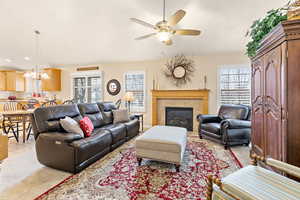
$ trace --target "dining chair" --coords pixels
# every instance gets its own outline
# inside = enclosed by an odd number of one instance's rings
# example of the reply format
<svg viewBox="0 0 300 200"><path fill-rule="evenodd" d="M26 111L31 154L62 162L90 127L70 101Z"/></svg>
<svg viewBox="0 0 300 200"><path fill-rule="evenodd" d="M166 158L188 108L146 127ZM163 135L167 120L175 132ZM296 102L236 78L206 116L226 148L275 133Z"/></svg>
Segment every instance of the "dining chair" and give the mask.
<svg viewBox="0 0 300 200"><path fill-rule="evenodd" d="M66 100L61 104L66 105L70 105L75 104L75 103L74 99L68 99L70 100Z"/></svg>
<svg viewBox="0 0 300 200"><path fill-rule="evenodd" d="M50 100L43 103L41 106L42 107L54 106L57 105L56 99L52 100Z"/></svg>
<svg viewBox="0 0 300 200"><path fill-rule="evenodd" d="M19 142L19 131L20 131L23 129L19 127L22 122L22 118L18 117L3 117L2 124L2 128L4 133L8 135L11 131L12 132L17 142ZM3 109L4 112L11 111L23 110L24 106L20 103L15 101L11 101L9 102L4 104ZM10 136L9 138L11 138Z"/></svg>
<svg viewBox="0 0 300 200"><path fill-rule="evenodd" d="M11 101L9 102L4 104L3 109L5 111L12 111L23 110L23 105L20 103L15 101Z"/></svg>
<svg viewBox="0 0 300 200"><path fill-rule="evenodd" d="M28 110L29 109L34 109L35 107L35 106L39 104L39 101L36 99L29 99L27 103Z"/></svg>

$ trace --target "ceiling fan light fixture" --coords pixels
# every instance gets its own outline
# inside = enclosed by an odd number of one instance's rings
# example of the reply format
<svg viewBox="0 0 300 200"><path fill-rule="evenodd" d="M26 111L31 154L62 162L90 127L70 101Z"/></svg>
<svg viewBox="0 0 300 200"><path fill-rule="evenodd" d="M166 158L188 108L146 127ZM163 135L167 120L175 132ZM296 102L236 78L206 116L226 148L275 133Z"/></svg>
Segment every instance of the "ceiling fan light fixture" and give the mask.
<svg viewBox="0 0 300 200"><path fill-rule="evenodd" d="M164 42L169 41L171 39L171 35L172 35L170 32L166 31L161 31L157 33L157 38L158 36L159 41Z"/></svg>
<svg viewBox="0 0 300 200"><path fill-rule="evenodd" d="M166 11L166 0L163 0L163 19L154 25L153 25L142 20L141 20L134 18L130 18L130 20L136 23L141 25L155 30L155 33L151 33L140 37L135 38L136 40L140 40L148 38L153 36L156 35L158 40L162 42L167 45L172 45L173 43L172 38L173 34L174 36L179 35L184 35L195 36L200 35L201 31L192 29L178 29L180 30L175 29L175 27L183 18L186 14L186 11L185 11L181 9L176 12L170 17L166 20L166 15L165 17Z"/></svg>

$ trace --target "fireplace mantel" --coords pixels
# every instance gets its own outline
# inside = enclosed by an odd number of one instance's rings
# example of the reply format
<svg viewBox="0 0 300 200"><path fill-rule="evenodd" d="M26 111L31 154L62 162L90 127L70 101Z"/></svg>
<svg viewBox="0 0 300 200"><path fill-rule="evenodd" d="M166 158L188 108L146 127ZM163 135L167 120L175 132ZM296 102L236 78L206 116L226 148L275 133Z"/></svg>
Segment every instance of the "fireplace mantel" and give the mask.
<svg viewBox="0 0 300 200"><path fill-rule="evenodd" d="M152 95L152 124L153 126L158 124L158 120L157 113L158 115L157 108L158 100L161 99L172 99L177 100L175 99L182 100L190 100L192 99L201 101L202 109L203 113L201 114L208 114L208 104L209 94L209 90L205 89L201 90L153 90L151 91Z"/></svg>

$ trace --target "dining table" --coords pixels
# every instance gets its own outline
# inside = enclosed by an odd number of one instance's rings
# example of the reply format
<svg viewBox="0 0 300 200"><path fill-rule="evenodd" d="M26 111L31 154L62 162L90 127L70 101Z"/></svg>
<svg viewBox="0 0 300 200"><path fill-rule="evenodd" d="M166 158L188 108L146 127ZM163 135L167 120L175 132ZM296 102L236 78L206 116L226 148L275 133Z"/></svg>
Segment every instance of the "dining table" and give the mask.
<svg viewBox="0 0 300 200"><path fill-rule="evenodd" d="M34 109L30 109L28 110L20 110L8 111L4 111L0 112L1 115L2 113L3 118L16 118L20 119L20 120L22 124L23 139L23 143L27 142L26 141L26 123L29 122L31 123L32 119L32 115L34 111ZM29 132L28 134L30 134Z"/></svg>

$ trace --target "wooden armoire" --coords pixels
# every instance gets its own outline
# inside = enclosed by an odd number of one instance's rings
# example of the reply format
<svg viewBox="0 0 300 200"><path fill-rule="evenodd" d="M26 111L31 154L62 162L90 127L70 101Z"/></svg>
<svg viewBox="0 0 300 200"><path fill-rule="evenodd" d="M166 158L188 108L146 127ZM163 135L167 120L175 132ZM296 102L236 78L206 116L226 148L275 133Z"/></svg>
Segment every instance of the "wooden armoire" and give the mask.
<svg viewBox="0 0 300 200"><path fill-rule="evenodd" d="M270 33L266 37L262 42L256 57L252 59L252 141L252 151L258 154L267 157L271 157L300 167L300 20L294 21L286 21L280 24Z"/></svg>

